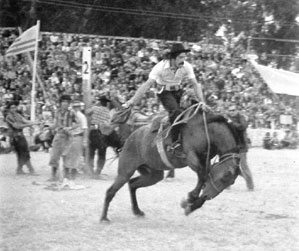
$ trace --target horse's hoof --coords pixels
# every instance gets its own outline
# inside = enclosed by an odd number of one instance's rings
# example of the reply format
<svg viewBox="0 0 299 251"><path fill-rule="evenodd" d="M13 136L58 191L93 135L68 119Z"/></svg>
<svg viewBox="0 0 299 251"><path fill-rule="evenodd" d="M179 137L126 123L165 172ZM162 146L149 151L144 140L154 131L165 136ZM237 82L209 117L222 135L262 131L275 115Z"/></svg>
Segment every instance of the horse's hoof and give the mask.
<svg viewBox="0 0 299 251"><path fill-rule="evenodd" d="M192 211L191 206L192 204L185 199L184 198L181 202L181 207L184 209L185 213L184 213L187 217Z"/></svg>
<svg viewBox="0 0 299 251"><path fill-rule="evenodd" d="M100 223L110 223L110 220L106 217L104 217L100 219Z"/></svg>
<svg viewBox="0 0 299 251"><path fill-rule="evenodd" d="M185 210L184 211L186 212L184 213L186 217L187 216L192 212L191 208L191 204L184 208Z"/></svg>
<svg viewBox="0 0 299 251"><path fill-rule="evenodd" d="M145 215L146 214L142 211L141 211L134 212L135 215L139 217L144 217Z"/></svg>
<svg viewBox="0 0 299 251"><path fill-rule="evenodd" d="M187 201L189 200L183 199L182 198L181 204L180 202L181 208L185 208L189 205L187 204L191 204Z"/></svg>

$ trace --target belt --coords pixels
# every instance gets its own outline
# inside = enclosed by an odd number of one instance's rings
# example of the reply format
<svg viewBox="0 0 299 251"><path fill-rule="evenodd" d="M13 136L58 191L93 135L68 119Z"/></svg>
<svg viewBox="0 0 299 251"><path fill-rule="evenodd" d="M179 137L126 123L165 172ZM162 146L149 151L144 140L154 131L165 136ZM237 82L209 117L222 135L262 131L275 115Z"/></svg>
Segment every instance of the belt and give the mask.
<svg viewBox="0 0 299 251"><path fill-rule="evenodd" d="M164 91L164 90L169 91L177 91L181 89L182 88L178 85L175 85L171 86L163 85L162 87L161 85L161 90L158 92L160 93Z"/></svg>

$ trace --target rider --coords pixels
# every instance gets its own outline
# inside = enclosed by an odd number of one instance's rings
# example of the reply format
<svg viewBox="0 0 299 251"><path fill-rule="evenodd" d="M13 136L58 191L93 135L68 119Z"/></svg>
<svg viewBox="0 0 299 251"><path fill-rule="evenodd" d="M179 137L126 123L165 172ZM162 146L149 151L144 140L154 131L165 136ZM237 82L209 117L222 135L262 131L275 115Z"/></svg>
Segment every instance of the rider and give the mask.
<svg viewBox="0 0 299 251"><path fill-rule="evenodd" d="M122 106L125 108L132 106L138 102L149 88L157 82L159 88L158 96L162 104L169 114L169 120L171 125L181 112L180 107L180 100L183 94L182 85L183 80L187 80L192 84L197 97L199 101L204 102L204 99L201 86L197 81L191 64L185 61L186 53L191 50L184 48L183 43L174 43L170 51L166 53L164 59L157 63L150 72L148 80L139 87L134 96ZM181 151L181 144L179 141L180 128L177 126L172 128L172 145L168 149L172 151L177 150ZM202 108L205 108L204 104Z"/></svg>

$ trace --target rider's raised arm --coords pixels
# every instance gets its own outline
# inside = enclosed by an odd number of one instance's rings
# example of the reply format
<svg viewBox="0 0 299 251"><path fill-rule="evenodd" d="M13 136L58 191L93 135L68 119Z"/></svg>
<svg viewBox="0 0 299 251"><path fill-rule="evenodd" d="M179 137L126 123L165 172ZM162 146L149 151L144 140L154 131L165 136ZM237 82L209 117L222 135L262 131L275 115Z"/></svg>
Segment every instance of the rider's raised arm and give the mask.
<svg viewBox="0 0 299 251"><path fill-rule="evenodd" d="M129 104L127 105L130 105L138 103L143 96L146 92L155 82L155 80L150 78L140 86L133 97L128 102Z"/></svg>
<svg viewBox="0 0 299 251"><path fill-rule="evenodd" d="M193 78L189 80L192 84L196 95L199 100L199 102L205 103L205 102L202 89L201 84L199 84L195 78Z"/></svg>
<svg viewBox="0 0 299 251"><path fill-rule="evenodd" d="M190 83L192 83L195 94L200 102L205 103L205 102L202 89L201 84L197 82L196 77L194 73L193 66L189 63L185 61L184 64L184 65L186 72L186 78L188 79Z"/></svg>

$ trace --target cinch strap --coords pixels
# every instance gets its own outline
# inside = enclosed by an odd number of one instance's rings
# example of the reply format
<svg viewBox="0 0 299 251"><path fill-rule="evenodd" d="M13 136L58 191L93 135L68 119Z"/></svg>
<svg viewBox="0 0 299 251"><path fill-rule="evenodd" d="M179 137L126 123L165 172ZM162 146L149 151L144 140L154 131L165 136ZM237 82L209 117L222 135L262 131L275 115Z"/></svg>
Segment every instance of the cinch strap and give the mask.
<svg viewBox="0 0 299 251"><path fill-rule="evenodd" d="M164 146L163 143L163 138L161 134L162 129L163 127L163 123L161 123L160 126L159 130L157 134L157 141L156 145L157 145L158 152L161 158L163 163L168 167L173 170L174 169L176 168L169 162L169 161L165 152Z"/></svg>

